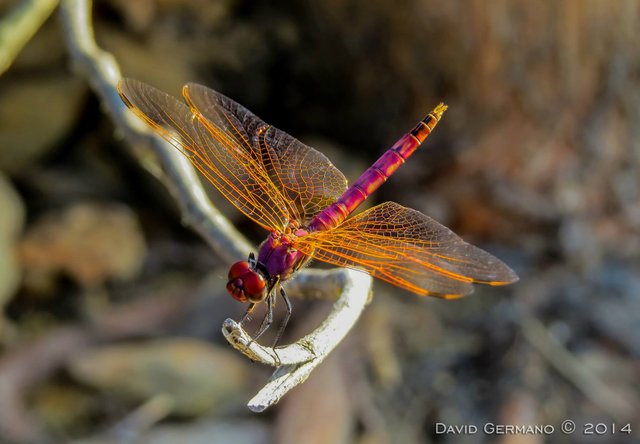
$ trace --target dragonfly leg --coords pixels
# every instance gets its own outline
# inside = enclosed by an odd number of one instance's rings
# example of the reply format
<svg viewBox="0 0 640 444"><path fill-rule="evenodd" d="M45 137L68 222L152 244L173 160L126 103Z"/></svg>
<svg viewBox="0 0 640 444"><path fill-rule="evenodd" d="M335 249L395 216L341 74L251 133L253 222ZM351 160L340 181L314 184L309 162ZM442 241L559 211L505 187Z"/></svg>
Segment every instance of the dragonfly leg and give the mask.
<svg viewBox="0 0 640 444"><path fill-rule="evenodd" d="M273 313L275 305L276 300L275 296L272 291L267 298L267 311L259 328L257 332L254 334L253 339L254 341L258 339L271 325L273 321Z"/></svg>
<svg viewBox="0 0 640 444"><path fill-rule="evenodd" d="M242 317L239 323L241 326L243 325L245 321L250 321L251 319L249 316L249 315L254 309L256 305L256 303L250 303L248 308L245 313Z"/></svg>
<svg viewBox="0 0 640 444"><path fill-rule="evenodd" d="M292 310L292 306L291 302L287 296L282 286L280 286L280 293L285 303L286 307L286 313L282 322L279 328L272 347L275 348L278 344L282 336L291 316Z"/></svg>

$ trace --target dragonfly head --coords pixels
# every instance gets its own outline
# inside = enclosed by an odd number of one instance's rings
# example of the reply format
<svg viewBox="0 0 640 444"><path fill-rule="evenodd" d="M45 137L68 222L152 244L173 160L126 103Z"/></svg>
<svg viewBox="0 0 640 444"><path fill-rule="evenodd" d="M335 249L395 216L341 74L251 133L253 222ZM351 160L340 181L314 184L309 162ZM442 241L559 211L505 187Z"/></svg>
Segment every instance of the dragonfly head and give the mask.
<svg viewBox="0 0 640 444"><path fill-rule="evenodd" d="M262 301L266 295L266 280L262 274L258 271L248 261L240 261L233 264L229 271L228 277L227 290L231 295L235 299L241 302L250 302L254 303Z"/></svg>

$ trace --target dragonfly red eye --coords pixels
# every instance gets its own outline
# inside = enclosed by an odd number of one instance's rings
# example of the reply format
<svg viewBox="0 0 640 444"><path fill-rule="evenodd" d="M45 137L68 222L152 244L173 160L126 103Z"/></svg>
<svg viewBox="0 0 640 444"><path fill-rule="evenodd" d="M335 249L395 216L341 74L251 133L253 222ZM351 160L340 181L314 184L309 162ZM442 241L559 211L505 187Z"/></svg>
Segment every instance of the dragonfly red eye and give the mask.
<svg viewBox="0 0 640 444"><path fill-rule="evenodd" d="M245 261L240 261L233 264L230 269L228 274L228 278L231 282L231 280L239 278L249 271L251 270L249 263Z"/></svg>
<svg viewBox="0 0 640 444"><path fill-rule="evenodd" d="M231 296L241 302L260 302L264 297L264 291L266 287L265 279L256 271L252 270L248 262L244 261L240 261L231 266L228 276L229 280L227 284L227 289Z"/></svg>
<svg viewBox="0 0 640 444"><path fill-rule="evenodd" d="M240 302L247 302L248 300L244 293L241 279L237 279L235 280L230 280L227 284L226 288L229 293L232 297Z"/></svg>
<svg viewBox="0 0 640 444"><path fill-rule="evenodd" d="M251 301L256 302L262 300L266 283L263 277L259 274L253 271L248 271L243 277L244 288L246 293L248 297Z"/></svg>

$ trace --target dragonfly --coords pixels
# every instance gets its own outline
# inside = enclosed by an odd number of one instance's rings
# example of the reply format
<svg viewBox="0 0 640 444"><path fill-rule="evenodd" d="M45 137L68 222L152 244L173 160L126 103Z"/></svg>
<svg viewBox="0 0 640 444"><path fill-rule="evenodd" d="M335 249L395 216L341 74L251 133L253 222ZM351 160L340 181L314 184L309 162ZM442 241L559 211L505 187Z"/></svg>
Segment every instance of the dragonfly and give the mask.
<svg viewBox="0 0 640 444"><path fill-rule="evenodd" d="M236 262L230 267L226 289L238 301L249 304L241 324L259 303L266 302L267 312L254 336L255 341L270 327L278 294L283 297L287 310L274 344L276 345L292 313L292 306L282 285L313 259L337 266L361 270L377 278L419 295L453 299L472 293L474 283L500 286L516 282L519 278L512 269L493 255L464 241L449 229L423 213L394 202L385 202L355 215L356 208L391 176L422 144L440 120L447 107L441 103L390 148L349 187L345 177L326 156L262 120L240 104L214 90L196 83L187 83L182 90L184 102L141 81L125 78L116 86L124 103L158 134L183 153L209 182L242 213L269 232L256 255L249 253L248 260Z"/></svg>

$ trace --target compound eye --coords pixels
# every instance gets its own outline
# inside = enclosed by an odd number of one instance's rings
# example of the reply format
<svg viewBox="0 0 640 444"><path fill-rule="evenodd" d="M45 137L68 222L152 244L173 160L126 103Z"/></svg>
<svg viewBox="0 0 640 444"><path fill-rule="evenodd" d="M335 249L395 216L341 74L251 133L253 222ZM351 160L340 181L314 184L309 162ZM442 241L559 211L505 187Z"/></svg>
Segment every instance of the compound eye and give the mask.
<svg viewBox="0 0 640 444"><path fill-rule="evenodd" d="M227 287L226 285L227 290L232 297L238 301L243 303L248 302L248 300L242 288L242 280L236 279L228 282Z"/></svg>
<svg viewBox="0 0 640 444"><path fill-rule="evenodd" d="M251 272L244 275L243 278L244 289L249 299L254 302L262 301L264 295L264 291L266 287L266 283L263 277L259 274L255 272Z"/></svg>
<svg viewBox="0 0 640 444"><path fill-rule="evenodd" d="M245 261L241 261L234 263L231 267L229 271L228 278L229 280L233 280L241 277L245 274L251 270L249 263Z"/></svg>

